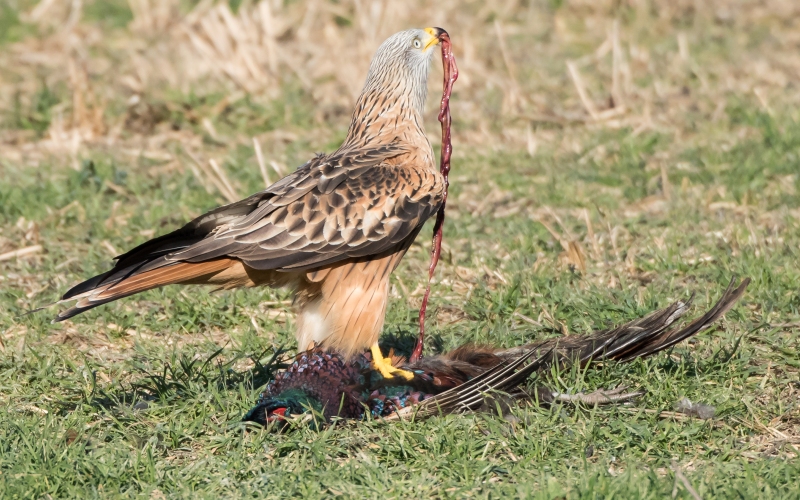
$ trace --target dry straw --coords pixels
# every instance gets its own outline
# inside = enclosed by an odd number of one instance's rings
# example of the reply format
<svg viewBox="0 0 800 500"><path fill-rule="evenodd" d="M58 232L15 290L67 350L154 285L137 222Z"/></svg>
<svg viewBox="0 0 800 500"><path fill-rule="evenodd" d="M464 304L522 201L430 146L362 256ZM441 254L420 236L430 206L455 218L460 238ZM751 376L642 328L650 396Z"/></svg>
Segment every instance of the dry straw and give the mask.
<svg viewBox="0 0 800 500"><path fill-rule="evenodd" d="M768 17L790 19L800 8L791 0L768 0L757 5L725 0L698 3L693 0L612 1L567 0L556 10L548 2L486 1L395 2L358 0L290 2L275 0L244 0L234 12L228 2L203 0L186 12L179 0L127 0L133 17L126 29L108 33L84 18L86 6L81 0L42 0L21 16L27 22L40 25L43 37L21 40L0 55L0 63L10 75L0 86L0 107L13 110L15 99L29 105L41 87L39 74L46 74L49 89L64 84L72 91L69 100L56 106L42 150L77 158L85 143L116 142L130 131L124 119L107 110L112 102L159 97L169 88L201 94L212 93L228 95L203 118L213 125L216 116L245 96L260 102L280 97L284 85L295 82L308 92L319 110L317 120L321 129L343 125L361 85L371 53L387 35L410 26L443 25L452 35L463 72L453 110L459 120L472 125L455 130L458 139L485 146L513 146L533 152L548 141L548 133L536 134L531 127L540 121L563 126L633 127L637 134L650 129L679 132L686 109L700 101L709 101L715 118L725 111L719 95L740 88L770 111L770 91L776 86L785 86L796 76L800 61L795 53L743 54L739 61L720 59L712 67L695 61L692 48L699 30L675 31L673 23L691 12L695 23L716 24ZM502 96L502 118L489 129L485 104L498 89ZM674 45L659 55L647 49L655 32L673 33ZM682 90L693 77L701 81L701 95L684 96ZM587 54L582 57L566 57L579 47ZM233 137L237 143L250 143L253 137ZM264 165L275 159L262 154Z"/></svg>

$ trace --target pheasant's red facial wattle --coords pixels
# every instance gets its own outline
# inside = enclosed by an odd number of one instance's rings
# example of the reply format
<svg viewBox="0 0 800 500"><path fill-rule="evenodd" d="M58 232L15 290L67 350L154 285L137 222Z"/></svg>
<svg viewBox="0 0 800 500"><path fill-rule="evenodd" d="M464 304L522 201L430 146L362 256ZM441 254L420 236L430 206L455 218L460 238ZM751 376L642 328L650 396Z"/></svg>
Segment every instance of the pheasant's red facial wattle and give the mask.
<svg viewBox="0 0 800 500"><path fill-rule="evenodd" d="M280 407L269 411L266 418L267 422L271 422L282 421L286 419L285 412L286 414L287 408L285 407Z"/></svg>

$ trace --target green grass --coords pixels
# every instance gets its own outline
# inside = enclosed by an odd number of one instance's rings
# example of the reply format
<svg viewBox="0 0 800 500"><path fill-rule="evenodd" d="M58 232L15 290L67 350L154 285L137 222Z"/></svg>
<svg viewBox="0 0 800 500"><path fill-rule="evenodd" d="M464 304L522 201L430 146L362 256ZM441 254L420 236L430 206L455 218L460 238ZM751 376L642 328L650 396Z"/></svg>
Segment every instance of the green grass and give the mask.
<svg viewBox="0 0 800 500"><path fill-rule="evenodd" d="M675 189L665 213L627 217L620 208L651 193L635 157L656 152L664 143L656 136L597 135L592 143L621 145L617 161L582 165L575 158L546 155L531 159L521 154L483 155L460 151L446 238L451 253L438 275L455 283L454 265L477 271L469 300L444 282L435 286L434 306L450 305L464 312L460 322L433 321L430 347L448 349L466 341L512 345L555 332L516 321L514 312L535 318L544 310L574 333L640 316L694 290L701 308L717 297L733 273L754 278L743 302L715 330L652 359L580 373L563 373L548 382L558 389L576 391L624 384L645 389L648 394L631 406L596 408L531 406L514 409L519 421L513 424L492 415L467 415L392 424L369 422L317 431L301 428L282 435L246 428L238 422L275 366L268 361L279 346L291 346L290 326L257 315L259 301L284 297L280 292L244 291L212 294L200 289L165 289L93 310L66 324L50 325L51 311L20 317L28 308L51 301L71 283L106 268L110 253L95 242L105 240L119 250L142 240L139 232L153 227L161 232L215 203L187 173L152 178L141 174L142 168L97 156L77 172L6 168L13 180L0 186L0 214L5 238L19 237L18 218L36 221L48 251L38 259L5 263L2 302L3 354L0 358L0 486L3 498L53 496L151 496L157 490L177 496L370 496L384 490L389 497L453 496L618 497L661 498L674 490L687 497L670 468L672 461L690 465L686 475L703 498L796 497L797 459L784 458L794 447L763 431L785 423L797 429L798 326L799 313L798 216L780 215L797 208L797 198L786 194L787 157L800 141L800 129L791 120L777 122L756 112L742 115L760 134L725 153L707 147L688 148L680 155L696 167L685 190ZM530 208L548 205L560 212L569 231L583 235L582 222L561 209L588 207L599 237L608 236L604 226L624 228L619 258L605 240L597 257L588 248L589 271L583 276L555 263L560 250L544 227L523 212L494 218L495 206L473 215L467 207L471 191L480 200L505 187L510 193L504 204L533 200ZM643 410L671 410L682 396L717 406L718 423L662 419ZM386 332L413 335L416 315L401 291L390 307ZM733 202L751 185L747 215L707 208L704 191L727 185L725 200ZM409 290L421 282L426 250L417 247L398 273ZM780 218L780 238L758 223L749 230L743 219L769 215ZM125 224L107 224L117 200L122 202ZM481 278L484 268L498 270L508 281ZM106 179L126 189L124 196L105 187ZM258 180L241 172L241 181L255 190ZM79 259L57 271L54 266L75 256ZM29 300L26 289L46 286ZM252 314L262 333L258 335L247 316ZM77 199L81 208L61 210ZM604 195L606 185L622 196Z"/></svg>
<svg viewBox="0 0 800 500"><path fill-rule="evenodd" d="M122 152L99 141L86 143L73 163L68 154L42 154L33 161L0 155L0 253L40 244L43 252L0 262L0 498L328 497L387 498L693 498L672 468L675 463L702 498L799 498L800 455L800 120L788 97L779 94L768 109L751 95L721 94L723 112L714 120L696 110L680 116L677 129L654 127L649 130L531 122L532 133L544 139L533 157L522 148L456 141L444 249L429 310L427 352L445 351L466 342L513 346L539 338L583 333L633 319L695 292L695 312L712 304L735 274L753 280L743 300L714 328L651 359L548 374L543 381L559 391L588 391L624 384L647 393L632 404L601 407L523 405L511 409L515 419L486 414L441 417L419 422L359 422L318 430L302 426L280 434L242 425L240 420L276 369L281 349L294 352L293 323L285 291L251 290L212 293L202 288L165 288L97 308L64 323L50 324L55 308L24 314L56 300L70 285L107 269L112 256L226 201L206 191L189 167L188 149L219 159L242 196L263 187L249 138L280 129L298 136L269 154L287 165L298 165L318 150L331 150L343 136L349 111L318 115L313 98L289 80L274 100L245 96L219 107L229 93L159 88L143 96L155 121L123 129L121 143L138 152L138 137L174 129L185 134L163 146L177 161ZM384 336L405 343L413 335L428 263L430 224L395 273ZM32 91L1 110L3 127L32 142L47 139L55 109L71 99L68 87L44 78L29 82ZM506 128L502 89L493 88L476 105L478 115L455 116L456 131L474 132L482 120L494 138ZM86 2L85 19L121 33L132 15L126 2ZM713 45L692 47L698 62L724 60L737 50L738 40L713 32ZM665 416L684 397L716 407L716 418L710 421ZM588 268L582 274L563 260L561 244L541 222L582 246ZM4 19L0 44L13 43L32 29L16 17ZM124 97L111 97L105 112L120 124L133 115ZM652 56L676 51L674 37L652 33ZM525 52L520 75L544 73L532 52ZM770 40L754 25L743 43L762 46ZM576 58L596 48L575 43L563 49ZM214 139L200 122L207 116L223 141ZM549 1L547 11L561 13L566 2ZM533 35L544 44L560 35L548 32ZM702 83L688 78L688 92L694 97ZM122 92L109 85L107 96Z"/></svg>

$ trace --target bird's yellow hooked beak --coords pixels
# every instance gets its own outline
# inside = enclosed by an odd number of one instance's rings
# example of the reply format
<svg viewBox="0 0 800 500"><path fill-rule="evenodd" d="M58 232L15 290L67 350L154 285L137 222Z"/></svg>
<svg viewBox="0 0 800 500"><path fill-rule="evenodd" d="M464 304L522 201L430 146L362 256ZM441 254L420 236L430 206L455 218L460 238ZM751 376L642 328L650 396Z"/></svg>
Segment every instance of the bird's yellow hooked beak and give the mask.
<svg viewBox="0 0 800 500"><path fill-rule="evenodd" d="M431 47L439 44L441 40L441 35L447 31L437 27L429 27L424 29L425 32L430 35L431 38L428 40L423 49L426 51Z"/></svg>

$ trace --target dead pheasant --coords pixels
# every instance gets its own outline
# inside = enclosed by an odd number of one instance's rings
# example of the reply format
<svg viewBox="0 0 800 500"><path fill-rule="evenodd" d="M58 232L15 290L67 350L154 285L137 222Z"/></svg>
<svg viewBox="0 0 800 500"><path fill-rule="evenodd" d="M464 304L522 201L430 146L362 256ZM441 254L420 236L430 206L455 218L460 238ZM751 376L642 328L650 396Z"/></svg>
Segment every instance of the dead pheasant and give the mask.
<svg viewBox="0 0 800 500"><path fill-rule="evenodd" d="M745 278L737 287L733 280L723 295L704 315L681 327L674 323L688 312L692 299L675 302L666 308L620 326L586 335L550 339L508 349L503 349L466 345L442 355L426 357L414 363L404 364L402 360L394 360L395 364L415 374L412 380L387 379L374 369L369 353L345 361L340 355L318 349L301 353L289 368L277 375L261 394L257 404L243 419L263 424L312 411L327 421L337 418L362 419L368 416L394 419L410 416L422 417L475 410L485 404L487 394L501 392L513 398L538 397L541 401L578 400L592 404L625 400L640 393L624 393L620 390L574 396L560 395L539 386L533 393L525 390L525 383L534 373L544 373L555 363L565 367L577 364L581 366L609 360L624 362L649 356L669 348L712 325L734 305L743 294L750 280Z"/></svg>

